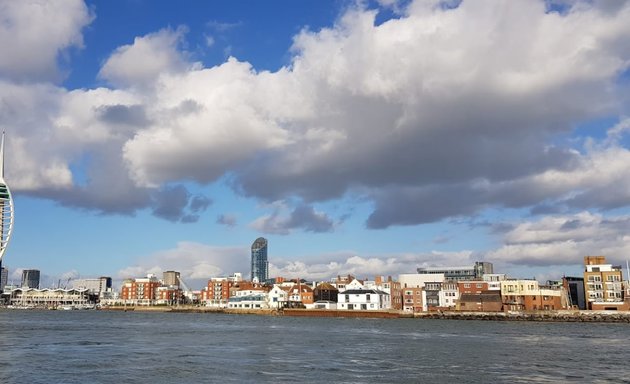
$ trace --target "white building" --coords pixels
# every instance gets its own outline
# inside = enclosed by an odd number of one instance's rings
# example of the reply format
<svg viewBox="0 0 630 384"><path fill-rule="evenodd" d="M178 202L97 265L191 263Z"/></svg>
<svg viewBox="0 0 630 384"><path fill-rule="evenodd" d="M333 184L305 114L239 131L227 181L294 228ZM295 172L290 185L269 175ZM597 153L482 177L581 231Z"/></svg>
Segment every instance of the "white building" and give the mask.
<svg viewBox="0 0 630 384"><path fill-rule="evenodd" d="M485 274L483 277L483 281L488 283L488 290L493 291L500 291L501 289L501 281L503 281L507 279L506 275L504 274Z"/></svg>
<svg viewBox="0 0 630 384"><path fill-rule="evenodd" d="M357 279L353 279L350 283L346 284L345 289L346 290L368 289L365 285L358 280ZM370 287L369 289L374 289L371 287Z"/></svg>
<svg viewBox="0 0 630 384"><path fill-rule="evenodd" d="M275 309L284 308L287 304L289 300L289 294L286 287L280 286L282 285L275 284L272 289L268 293L268 307Z"/></svg>
<svg viewBox="0 0 630 384"><path fill-rule="evenodd" d="M421 298L423 311L427 311L429 301L436 301L440 304L440 293L435 290L431 290L430 298L427 296L427 292L426 288L428 283L430 287L440 285L446 281L444 273L427 273L425 274L403 274L399 275L399 279L403 292L410 292L410 290L405 291L405 289L422 288ZM414 309L405 302L404 307L405 310Z"/></svg>
<svg viewBox="0 0 630 384"><path fill-rule="evenodd" d="M15 307L32 308L50 308L52 309L67 306L75 308L86 308L94 306L94 302L90 301L88 290L66 289L51 289L21 288L11 289L9 296L10 305Z"/></svg>
<svg viewBox="0 0 630 384"><path fill-rule="evenodd" d="M98 278L88 278L76 279L72 281L72 288L80 290L88 290L89 293L97 295L100 297L105 295L106 292L111 292L112 288L112 279L109 277L102 277Z"/></svg>
<svg viewBox="0 0 630 384"><path fill-rule="evenodd" d="M456 307L457 302L459 299L459 292L458 287L456 282L444 282L441 287L439 294L439 307L452 308Z"/></svg>
<svg viewBox="0 0 630 384"><path fill-rule="evenodd" d="M391 308L391 302L390 295L382 291L373 289L347 289L338 295L338 301L337 308L340 310L382 310Z"/></svg>
<svg viewBox="0 0 630 384"><path fill-rule="evenodd" d="M324 300L319 300L321 301L316 301L313 305L314 310L315 309L320 309L335 310L338 308L338 304L336 302L332 301Z"/></svg>
<svg viewBox="0 0 630 384"><path fill-rule="evenodd" d="M438 274L403 274L399 275L399 281L401 284L401 288L424 288L427 283L443 283L445 280L445 275L442 273Z"/></svg>
<svg viewBox="0 0 630 384"><path fill-rule="evenodd" d="M267 292L260 290L241 290L237 291L235 296L229 298L228 303L228 308L235 309L269 309L269 301Z"/></svg>
<svg viewBox="0 0 630 384"><path fill-rule="evenodd" d="M347 289L346 285L350 283L351 281L356 280L353 276L349 275L345 276L339 276L338 275L336 279L332 278L330 282L332 286L336 288L339 292L342 292Z"/></svg>

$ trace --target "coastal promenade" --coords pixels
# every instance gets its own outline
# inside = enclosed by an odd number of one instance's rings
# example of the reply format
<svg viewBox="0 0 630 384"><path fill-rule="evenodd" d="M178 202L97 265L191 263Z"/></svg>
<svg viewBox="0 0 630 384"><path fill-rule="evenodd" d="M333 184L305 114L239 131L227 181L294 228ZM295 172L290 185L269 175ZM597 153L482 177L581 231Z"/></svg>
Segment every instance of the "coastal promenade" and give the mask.
<svg viewBox="0 0 630 384"><path fill-rule="evenodd" d="M443 311L412 313L400 311L353 311L309 309L259 310L249 310L188 306L169 307L165 306L117 306L115 307L105 307L101 310L120 311L191 313L240 314L271 316L344 318L387 318L391 319L402 318L429 319L454 320L520 321L555 322L595 322L618 323L630 323L630 311L578 311L574 310L523 312L473 312Z"/></svg>

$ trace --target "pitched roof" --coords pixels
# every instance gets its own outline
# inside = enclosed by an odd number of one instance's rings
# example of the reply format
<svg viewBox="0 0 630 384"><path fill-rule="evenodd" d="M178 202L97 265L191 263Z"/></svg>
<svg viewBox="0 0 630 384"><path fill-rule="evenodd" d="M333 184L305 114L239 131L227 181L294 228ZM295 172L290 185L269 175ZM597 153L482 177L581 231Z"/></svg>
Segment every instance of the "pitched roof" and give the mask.
<svg viewBox="0 0 630 384"><path fill-rule="evenodd" d="M331 284L327 282L323 282L316 286L315 290L333 290L338 291L338 289Z"/></svg>
<svg viewBox="0 0 630 384"><path fill-rule="evenodd" d="M390 295L387 293L379 290L373 289L350 289L352 290L348 290L341 292L339 293L341 294L373 294Z"/></svg>

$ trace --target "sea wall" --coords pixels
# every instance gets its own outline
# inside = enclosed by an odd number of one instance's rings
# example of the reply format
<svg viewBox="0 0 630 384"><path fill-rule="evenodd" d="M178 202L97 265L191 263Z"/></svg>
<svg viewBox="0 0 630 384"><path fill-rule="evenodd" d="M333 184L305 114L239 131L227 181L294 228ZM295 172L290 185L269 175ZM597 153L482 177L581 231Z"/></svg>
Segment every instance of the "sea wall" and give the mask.
<svg viewBox="0 0 630 384"><path fill-rule="evenodd" d="M560 322L597 322L620 323L630 323L630 311L577 311L573 310L559 311L504 312L471 312L443 311L412 313L392 310L388 311L358 311L314 309L295 309L273 310L235 309L189 306L170 307L166 306L121 306L113 307L102 307L103 310L147 312L203 313L260 315L275 316L308 317L343 318L405 318L428 319L459 320L519 321Z"/></svg>
<svg viewBox="0 0 630 384"><path fill-rule="evenodd" d="M413 314L400 312L401 311L360 311L338 310L312 309L283 309L283 316L304 317L333 317L356 318L390 318L413 317Z"/></svg>
<svg viewBox="0 0 630 384"><path fill-rule="evenodd" d="M622 323L630 323L630 311L562 311L510 312L457 312L453 311L437 312L426 312L413 314L415 318L424 319L472 320L514 321L535 321L558 322L599 322Z"/></svg>
<svg viewBox="0 0 630 384"><path fill-rule="evenodd" d="M263 315L277 315L279 311L268 309L234 309L211 307L183 305L185 306L106 306L101 308L101 310L118 311L150 312L162 312L185 313L207 313L240 314Z"/></svg>

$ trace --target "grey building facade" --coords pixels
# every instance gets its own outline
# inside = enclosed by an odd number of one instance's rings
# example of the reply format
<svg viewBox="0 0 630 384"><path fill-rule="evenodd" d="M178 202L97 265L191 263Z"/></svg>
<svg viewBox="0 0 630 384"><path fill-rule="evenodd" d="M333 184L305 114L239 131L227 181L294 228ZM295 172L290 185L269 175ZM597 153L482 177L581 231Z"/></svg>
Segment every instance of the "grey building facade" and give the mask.
<svg viewBox="0 0 630 384"><path fill-rule="evenodd" d="M22 276L21 287L26 288L34 288L39 289L40 279L40 271L35 269L28 269L22 271Z"/></svg>

